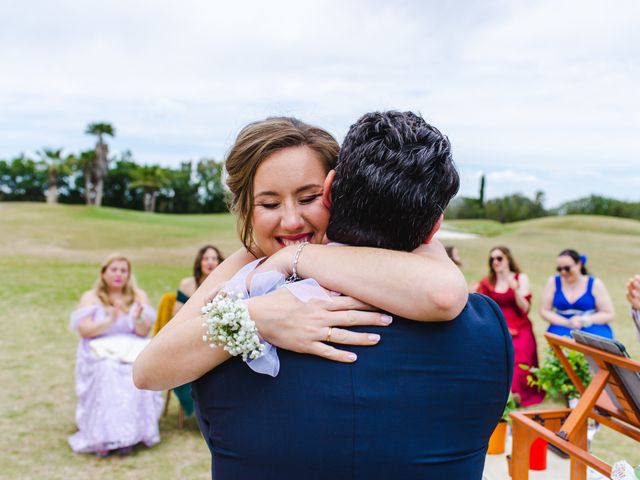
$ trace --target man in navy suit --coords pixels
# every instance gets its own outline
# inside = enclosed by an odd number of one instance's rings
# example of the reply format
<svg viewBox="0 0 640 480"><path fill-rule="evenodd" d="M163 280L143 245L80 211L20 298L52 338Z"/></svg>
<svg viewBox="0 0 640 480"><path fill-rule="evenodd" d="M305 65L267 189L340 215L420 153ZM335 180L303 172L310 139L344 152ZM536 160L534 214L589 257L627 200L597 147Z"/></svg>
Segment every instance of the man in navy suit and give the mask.
<svg viewBox="0 0 640 480"><path fill-rule="evenodd" d="M473 293L461 314L454 321L426 323L395 317L390 328L366 327L366 331L384 336L376 347L353 347L359 361L343 365L317 357L280 350L281 371L276 378L256 374L235 357L193 383L200 427L213 455L212 475L218 480L244 479L481 479L489 436L501 416L510 388L513 360L512 342L500 310L490 299ZM385 112L367 114L351 127L345 139L335 171L327 177L331 217L327 235L333 242L410 251L431 238L440 225L444 208L458 190L459 178L452 161L449 140L415 113Z"/></svg>

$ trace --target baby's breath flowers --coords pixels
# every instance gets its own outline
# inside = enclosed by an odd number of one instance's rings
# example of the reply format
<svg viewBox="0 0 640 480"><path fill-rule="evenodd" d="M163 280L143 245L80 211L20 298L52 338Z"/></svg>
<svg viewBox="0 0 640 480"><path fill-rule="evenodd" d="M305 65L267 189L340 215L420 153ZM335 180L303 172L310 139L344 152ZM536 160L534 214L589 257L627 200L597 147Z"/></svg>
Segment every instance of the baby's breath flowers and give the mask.
<svg viewBox="0 0 640 480"><path fill-rule="evenodd" d="M222 291L209 303L202 308L203 325L206 329L206 333L203 337L203 341L207 343L212 347L222 347L233 356L241 355L244 361L261 357L264 353L265 346L261 343L255 323L249 316L248 309L241 299L241 295L235 295Z"/></svg>

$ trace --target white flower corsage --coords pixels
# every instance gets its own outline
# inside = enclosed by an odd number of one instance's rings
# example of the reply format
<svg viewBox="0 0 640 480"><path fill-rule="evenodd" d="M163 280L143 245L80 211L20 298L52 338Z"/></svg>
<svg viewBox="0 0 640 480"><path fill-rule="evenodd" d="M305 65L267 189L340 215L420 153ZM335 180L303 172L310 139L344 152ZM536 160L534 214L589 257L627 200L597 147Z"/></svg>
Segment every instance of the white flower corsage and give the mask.
<svg viewBox="0 0 640 480"><path fill-rule="evenodd" d="M202 339L212 347L222 347L233 356L241 355L244 361L261 357L264 353L266 347L261 343L255 323L250 317L247 307L241 299L241 295L235 296L223 290L209 303L202 308L203 325L206 329L206 334Z"/></svg>

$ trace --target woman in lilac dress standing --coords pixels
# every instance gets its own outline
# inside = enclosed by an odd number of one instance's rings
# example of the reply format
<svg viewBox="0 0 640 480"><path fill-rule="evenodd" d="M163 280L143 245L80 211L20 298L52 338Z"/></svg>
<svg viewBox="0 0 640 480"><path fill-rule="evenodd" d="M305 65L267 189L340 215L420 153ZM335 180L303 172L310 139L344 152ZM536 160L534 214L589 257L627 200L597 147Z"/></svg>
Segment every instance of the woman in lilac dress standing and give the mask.
<svg viewBox="0 0 640 480"><path fill-rule="evenodd" d="M81 338L76 355L76 393L78 397L76 416L78 432L68 438L70 445L75 453L94 453L98 456L106 456L111 450L126 454L140 441L150 446L160 441L158 422L163 406L162 392L138 390L132 382L132 364L136 354L146 343L145 339L155 321L155 311L149 306L146 294L137 288L129 259L120 255L111 255L102 265L100 274L93 289L82 294L79 307L71 314L70 327L78 332Z"/></svg>

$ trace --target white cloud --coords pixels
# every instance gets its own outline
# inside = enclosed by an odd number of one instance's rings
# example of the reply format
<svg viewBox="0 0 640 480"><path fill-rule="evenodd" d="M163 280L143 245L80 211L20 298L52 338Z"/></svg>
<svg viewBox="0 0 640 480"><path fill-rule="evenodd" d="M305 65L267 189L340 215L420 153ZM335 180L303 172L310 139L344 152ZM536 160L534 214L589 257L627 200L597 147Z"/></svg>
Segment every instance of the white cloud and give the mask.
<svg viewBox="0 0 640 480"><path fill-rule="evenodd" d="M619 182L624 185L629 185L633 187L640 187L640 175L637 175L633 176L624 176L621 178L619 178ZM640 190L636 190L636 191L640 192Z"/></svg>
<svg viewBox="0 0 640 480"><path fill-rule="evenodd" d="M477 190L477 180L464 181L465 172L489 171L493 183L558 191L558 198L580 193L589 183L566 182L573 174L592 170L607 176L623 169L628 177L640 176L640 92L640 36L636 27L640 4L634 0L620 0L614 8L594 0L508 2L504 0L455 2L347 2L241 1L237 2L118 0L96 4L73 0L47 1L28 0L0 3L0 17L6 19L0 32L0 159L50 145L75 150L89 147L94 141L82 133L88 121L110 120L118 129L111 151L130 148L139 161L173 164L186 158L222 157L242 124L270 115L294 115L327 128L340 139L357 116L368 110L392 108L417 110L451 138L456 161L463 174L463 187ZM563 179L573 190L552 187ZM512 179L496 177L500 171L511 171ZM627 193L612 187L611 195Z"/></svg>
<svg viewBox="0 0 640 480"><path fill-rule="evenodd" d="M487 175L487 179L492 181L501 182L508 182L512 184L527 184L535 182L539 180L533 175L527 173L519 172L512 170L504 170L492 172Z"/></svg>

